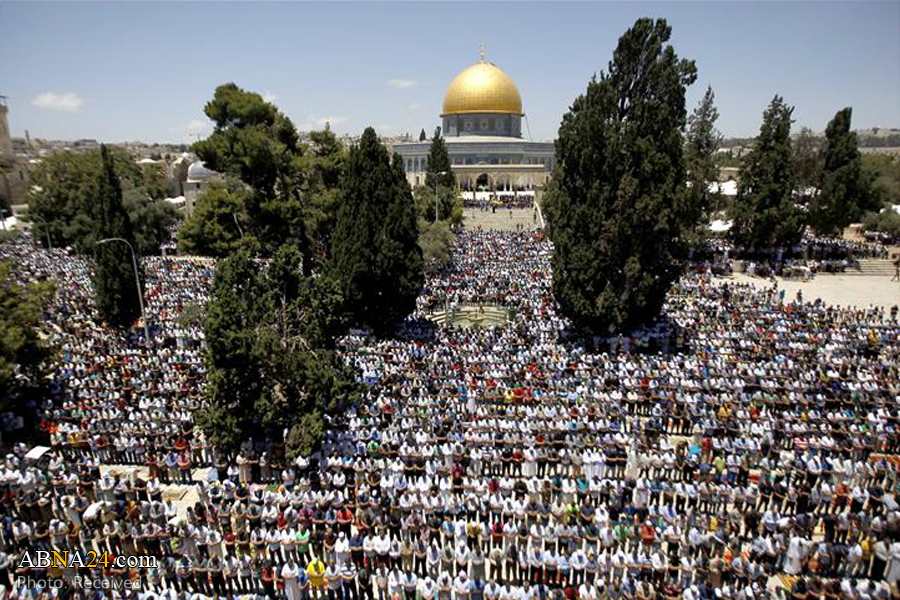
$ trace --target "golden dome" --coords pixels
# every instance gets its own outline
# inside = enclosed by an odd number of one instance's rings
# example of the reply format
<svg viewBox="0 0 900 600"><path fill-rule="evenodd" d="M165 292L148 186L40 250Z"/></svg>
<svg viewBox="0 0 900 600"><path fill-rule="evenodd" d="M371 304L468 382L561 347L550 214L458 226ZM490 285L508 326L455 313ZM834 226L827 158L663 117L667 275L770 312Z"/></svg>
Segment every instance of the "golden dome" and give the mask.
<svg viewBox="0 0 900 600"><path fill-rule="evenodd" d="M501 113L522 115L522 102L518 91L512 79L503 71L491 63L482 61L470 66L459 74L449 86L444 97L442 115L474 113Z"/></svg>

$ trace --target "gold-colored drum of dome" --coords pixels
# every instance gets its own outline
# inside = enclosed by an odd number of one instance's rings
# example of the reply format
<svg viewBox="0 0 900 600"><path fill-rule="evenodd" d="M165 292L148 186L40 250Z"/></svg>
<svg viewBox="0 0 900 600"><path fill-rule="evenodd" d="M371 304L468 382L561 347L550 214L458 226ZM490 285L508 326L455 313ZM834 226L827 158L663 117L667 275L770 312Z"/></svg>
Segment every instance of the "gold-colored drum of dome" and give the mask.
<svg viewBox="0 0 900 600"><path fill-rule="evenodd" d="M522 115L522 102L517 88L512 79L503 71L490 62L479 62L462 71L449 86L444 97L442 115L476 113L501 113Z"/></svg>

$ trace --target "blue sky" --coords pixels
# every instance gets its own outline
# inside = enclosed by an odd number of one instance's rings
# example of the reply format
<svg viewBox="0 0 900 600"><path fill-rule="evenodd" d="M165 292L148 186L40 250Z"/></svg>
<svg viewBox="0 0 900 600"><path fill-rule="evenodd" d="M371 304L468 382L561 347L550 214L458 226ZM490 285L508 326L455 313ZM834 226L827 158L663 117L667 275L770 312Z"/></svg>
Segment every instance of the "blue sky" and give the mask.
<svg viewBox="0 0 900 600"><path fill-rule="evenodd" d="M823 130L829 118L842 106L854 106L853 127L900 127L900 2L520 2L345 2L317 3L257 2L121 2L5 2L0 2L0 93L8 96L12 134L55 139L93 138L104 141L189 141L209 129L201 109L218 84L229 81L269 96L302 129L321 126L327 119L338 132L358 133L370 124L387 136L436 127L444 90L456 74L477 59L479 43L485 43L487 56L518 83L533 139L553 139L562 116L594 72L605 69L619 36L640 16L665 17L673 27L672 41L678 55L696 60L700 77L687 96L691 110L708 84L712 84L720 112L719 127L727 136L755 136L765 104L778 92L795 108L796 124Z"/></svg>

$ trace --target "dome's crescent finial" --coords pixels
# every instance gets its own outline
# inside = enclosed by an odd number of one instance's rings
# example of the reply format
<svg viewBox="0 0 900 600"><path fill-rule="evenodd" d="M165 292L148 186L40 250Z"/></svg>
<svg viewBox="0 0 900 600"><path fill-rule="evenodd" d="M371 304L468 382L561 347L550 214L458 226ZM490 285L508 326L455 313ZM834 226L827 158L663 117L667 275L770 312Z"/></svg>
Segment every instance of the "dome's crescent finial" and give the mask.
<svg viewBox="0 0 900 600"><path fill-rule="evenodd" d="M485 61L485 46L482 42L480 45L480 53L479 51L480 58L480 62L484 63Z"/></svg>

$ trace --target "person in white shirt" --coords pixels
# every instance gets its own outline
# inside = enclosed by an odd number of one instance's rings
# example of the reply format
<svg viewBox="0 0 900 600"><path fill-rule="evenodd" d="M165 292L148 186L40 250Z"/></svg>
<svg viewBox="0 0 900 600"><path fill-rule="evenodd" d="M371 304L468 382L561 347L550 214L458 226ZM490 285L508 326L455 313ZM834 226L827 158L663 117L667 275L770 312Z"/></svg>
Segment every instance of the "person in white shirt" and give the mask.
<svg viewBox="0 0 900 600"><path fill-rule="evenodd" d="M460 571L453 583L453 600L468 600L470 594L471 584L467 574L463 571Z"/></svg>
<svg viewBox="0 0 900 600"><path fill-rule="evenodd" d="M434 580L430 577L419 578L417 589L417 591L422 600L433 600L436 593L436 585Z"/></svg>

